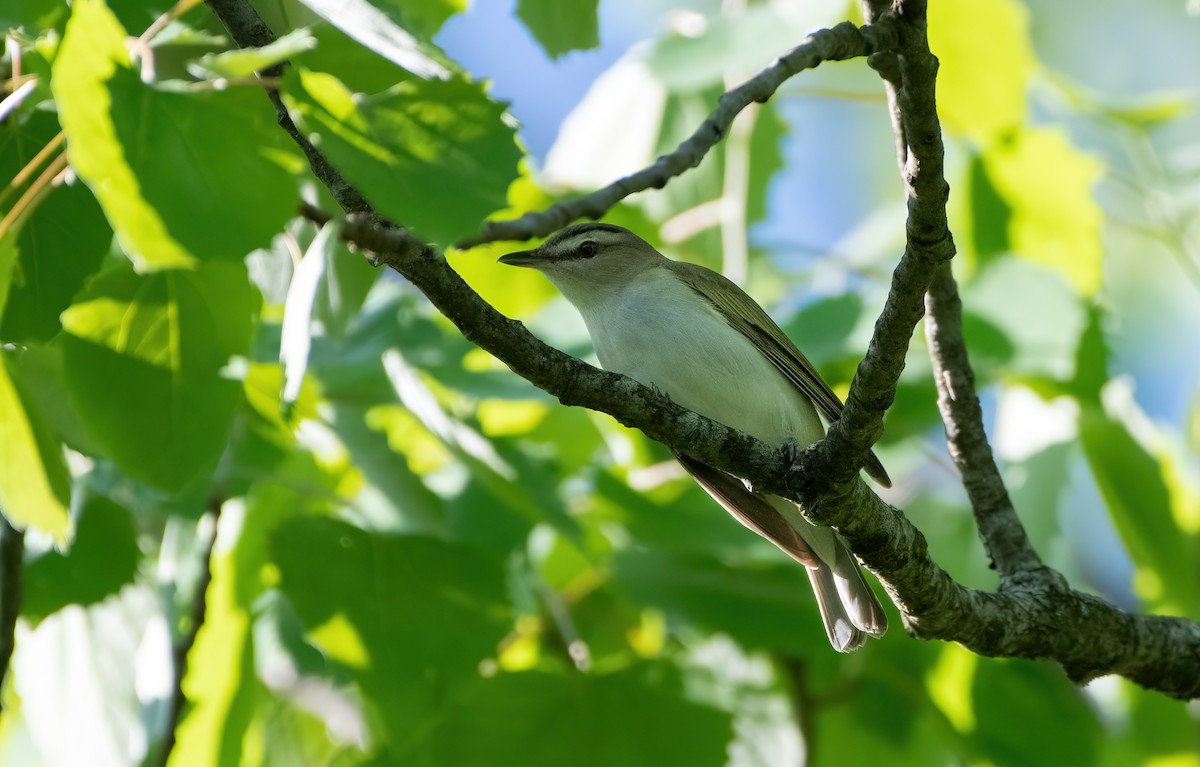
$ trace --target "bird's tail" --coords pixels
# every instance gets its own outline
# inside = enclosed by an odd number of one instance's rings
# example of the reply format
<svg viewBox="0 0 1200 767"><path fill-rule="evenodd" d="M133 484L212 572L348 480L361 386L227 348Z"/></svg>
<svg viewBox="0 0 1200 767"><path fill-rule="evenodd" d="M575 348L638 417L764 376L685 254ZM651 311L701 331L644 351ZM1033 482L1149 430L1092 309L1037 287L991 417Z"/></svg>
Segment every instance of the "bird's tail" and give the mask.
<svg viewBox="0 0 1200 767"><path fill-rule="evenodd" d="M808 567L807 570L828 638L834 649L840 652L849 652L863 645L868 635L878 637L885 633L887 626L886 616L880 604L863 577L862 572L842 542L838 539L839 556L845 559L833 565L823 563L817 567Z"/></svg>
<svg viewBox="0 0 1200 767"><path fill-rule="evenodd" d="M810 524L792 503L781 498L752 492L738 479L676 451L675 455L684 467L715 500L744 525L768 540L806 567L830 643L838 652L847 652L862 646L867 635L879 637L885 633L887 626L886 615L849 550L835 530Z"/></svg>

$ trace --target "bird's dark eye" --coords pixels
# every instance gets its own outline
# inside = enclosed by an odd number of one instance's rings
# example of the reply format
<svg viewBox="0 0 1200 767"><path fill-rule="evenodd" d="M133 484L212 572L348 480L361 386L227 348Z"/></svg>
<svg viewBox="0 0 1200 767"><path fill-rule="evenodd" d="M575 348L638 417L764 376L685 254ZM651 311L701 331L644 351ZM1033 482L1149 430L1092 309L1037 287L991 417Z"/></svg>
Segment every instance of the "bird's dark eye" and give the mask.
<svg viewBox="0 0 1200 767"><path fill-rule="evenodd" d="M596 243L592 241L585 241L578 247L578 252L581 257L588 258L594 257L598 251L598 247Z"/></svg>

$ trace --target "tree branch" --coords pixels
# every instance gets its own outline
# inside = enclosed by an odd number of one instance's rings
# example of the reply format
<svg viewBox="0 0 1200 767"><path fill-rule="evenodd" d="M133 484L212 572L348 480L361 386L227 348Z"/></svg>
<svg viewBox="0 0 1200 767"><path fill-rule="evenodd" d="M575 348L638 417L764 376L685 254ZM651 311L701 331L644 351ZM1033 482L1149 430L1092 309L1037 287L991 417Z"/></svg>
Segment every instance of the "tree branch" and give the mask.
<svg viewBox="0 0 1200 767"><path fill-rule="evenodd" d="M545 236L580 218L598 219L617 203L632 194L652 188L660 189L671 179L698 165L712 148L724 138L737 115L750 104L766 102L788 78L825 61L843 60L862 56L895 46L895 35L886 23L859 27L848 21L834 27L814 32L802 43L745 83L721 96L717 107L676 150L658 158L654 164L590 194L555 204L544 210L528 213L514 220L488 222L480 233L459 242L456 247L464 249L499 240L524 240Z"/></svg>
<svg viewBox="0 0 1200 767"><path fill-rule="evenodd" d="M348 183L340 173L295 125L277 89L267 88L267 94L276 110L278 123L303 151L315 176L330 193L345 213L367 213L375 216L374 209L358 190ZM239 47L262 47L275 41L276 37L247 0L204 0ZM265 77L276 78L281 77L285 64L281 63L259 73Z"/></svg>
<svg viewBox="0 0 1200 767"><path fill-rule="evenodd" d="M1030 574L1062 578L1045 567L1030 542L1013 506L988 444L979 400L974 387L974 379L962 333L961 302L951 270L948 264L938 271L926 297L926 332L938 395L938 405L945 427L950 454L961 475L984 545L1001 578L1000 589L1005 590L1014 580Z"/></svg>
<svg viewBox="0 0 1200 767"><path fill-rule="evenodd" d="M955 641L984 656L1055 659L1077 683L1112 672L1179 698L1200 697L1200 625L1181 618L1130 615L1097 598L1071 590L1053 580L993 594L962 587L931 559L924 536L897 510L880 500L858 477L858 470L882 428L882 415L891 402L910 338L923 313L923 297L933 278L955 253L944 210L949 189L942 174L942 144L933 97L937 65L925 38L924 2L911 0L872 25L874 39L856 54L884 54L874 62L894 75L897 117L904 139L905 182L909 200L908 241L868 351L855 376L846 410L825 440L803 451L793 465L787 448L777 450L679 406L665 396L624 376L594 368L539 341L520 323L501 315L472 290L438 253L405 230L378 223L371 214L351 215L342 226L342 237L368 251L372 264L389 266L410 280L467 338L508 365L515 372L565 403L601 411L669 446L681 446L697 459L752 482L757 489L793 499L816 521L836 526L867 566L875 572L901 610L908 632L922 638ZM551 218L522 218L493 238L548 232L576 209L558 205ZM804 45L833 45L815 41L836 39L819 32ZM852 55L839 48L822 52L829 57ZM659 178L651 168L629 178ZM617 186L618 199L633 192ZM840 24L836 40L850 32ZM717 142L719 131L703 141Z"/></svg>

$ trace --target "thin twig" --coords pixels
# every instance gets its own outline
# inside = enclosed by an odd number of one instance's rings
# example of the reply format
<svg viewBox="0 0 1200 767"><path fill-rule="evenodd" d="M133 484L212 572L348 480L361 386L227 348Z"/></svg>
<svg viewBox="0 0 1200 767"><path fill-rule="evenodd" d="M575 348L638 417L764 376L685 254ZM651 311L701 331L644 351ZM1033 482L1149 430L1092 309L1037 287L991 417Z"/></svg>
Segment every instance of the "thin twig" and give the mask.
<svg viewBox="0 0 1200 767"><path fill-rule="evenodd" d="M634 193L653 188L660 189L672 178L698 166L711 149L724 138L737 115L750 104L767 101L786 80L825 61L843 60L871 54L894 45L894 36L887 24L858 27L848 21L831 28L814 32L803 43L779 58L771 65L738 87L726 92L720 97L717 109L704 120L694 133L672 152L658 158L655 163L590 194L555 204L543 210L526 214L516 219L488 222L480 233L458 243L456 247L463 249L501 240L523 240L544 236L580 218L598 219L620 201Z"/></svg>

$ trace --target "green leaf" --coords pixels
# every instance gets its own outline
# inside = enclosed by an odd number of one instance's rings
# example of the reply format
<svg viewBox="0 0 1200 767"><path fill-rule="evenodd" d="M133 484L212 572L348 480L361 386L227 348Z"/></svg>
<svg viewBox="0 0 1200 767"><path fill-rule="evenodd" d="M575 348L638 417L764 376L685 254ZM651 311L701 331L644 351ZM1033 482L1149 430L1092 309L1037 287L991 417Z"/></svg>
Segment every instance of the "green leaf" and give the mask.
<svg viewBox="0 0 1200 767"><path fill-rule="evenodd" d="M79 507L75 522L75 532L70 548L66 553L50 550L26 565L23 582L25 589L21 609L24 616L36 622L69 604L85 606L100 602L133 580L141 557L131 514L126 508L101 495L89 492Z"/></svg>
<svg viewBox="0 0 1200 767"><path fill-rule="evenodd" d="M1063 677L1061 672L1044 664L1020 660L991 660L978 665L972 690L973 708L979 713L972 739L978 742L982 754L999 767L1057 767L1065 763L1085 767L1096 763L1102 731L1095 715L1078 689ZM1047 727L1046 722L1054 722L1054 727Z"/></svg>
<svg viewBox="0 0 1200 767"><path fill-rule="evenodd" d="M615 585L640 604L656 607L671 615L708 630L726 632L745 647L779 649L803 653L825 641L812 593L802 569L789 563L772 567L752 566L730 567L711 557L670 555L625 551L614 556L612 577Z"/></svg>
<svg viewBox="0 0 1200 767"><path fill-rule="evenodd" d="M417 38L394 18L398 6L388 2L388 8L393 14L386 13L366 0L300 0L309 8L367 48L377 53L420 78L444 78L449 76L450 69L443 54L433 45ZM435 17L427 12L437 0L422 0L426 14L414 14L419 18L430 20Z"/></svg>
<svg viewBox="0 0 1200 767"><path fill-rule="evenodd" d="M562 676L531 672L500 675L478 686L477 693L449 715L432 734L427 763L441 765L522 765L526 767L599 767L611 765L626 767L657 767L661 765L715 766L727 764L726 747L732 736L732 724L729 714L683 699L678 694L646 686L628 674Z"/></svg>
<svg viewBox="0 0 1200 767"><path fill-rule="evenodd" d="M1027 91L1036 63L1030 35L1029 8L1016 0L975 0L969 3L934 3L928 11L930 48L941 62L937 79L938 112L943 125L950 130L966 134L984 145L1022 123L1027 111Z"/></svg>
<svg viewBox="0 0 1200 767"><path fill-rule="evenodd" d="M505 207L508 185L518 177L517 163L521 156L512 127L504 121L504 107L488 98L482 85L461 80L403 82L380 94L355 100L339 81L322 73L302 72L284 78L290 107L296 111L304 130L317 133L320 147L351 181L385 215L438 242L448 243L476 229L489 214Z"/></svg>
<svg viewBox="0 0 1200 767"><path fill-rule="evenodd" d="M144 270L192 265L198 259L240 259L257 247L266 246L292 214L298 195L291 173L299 169L298 160L274 123L274 116L255 88L233 88L222 91L168 92L142 82L130 66L124 43L127 34L100 0L82 0L76 4L53 69L52 85L74 168L94 191L127 254Z"/></svg>
<svg viewBox="0 0 1200 767"><path fill-rule="evenodd" d="M9 375L8 360L0 355L0 510L14 526L21 529L31 526L53 535L61 544L68 529L69 479L61 447L44 426L28 399L21 395Z"/></svg>
<svg viewBox="0 0 1200 767"><path fill-rule="evenodd" d="M331 518L313 518L294 521L276 532L272 545L282 587L313 642L335 666L351 676L382 717L385 731L374 734L399 750L436 718L437 706L459 684L477 679L478 662L494 653L510 622L504 574L496 561L471 548L431 538L372 534Z"/></svg>
<svg viewBox="0 0 1200 767"><path fill-rule="evenodd" d="M985 170L1012 213L1007 226L1010 248L1021 257L1056 271L1083 297L1093 297L1101 286L1103 249L1101 238L1102 212L1091 191L1101 175L1102 163L1072 146L1063 132L1050 129L1022 129L1009 138L990 147L983 155Z"/></svg>
<svg viewBox="0 0 1200 767"><path fill-rule="evenodd" d="M202 56L189 66L189 71L196 76L202 78L209 77L233 79L251 77L256 73L314 48L318 41L305 29L296 29L278 38L268 45L257 48L244 48L217 53L209 53Z"/></svg>
<svg viewBox="0 0 1200 767"><path fill-rule="evenodd" d="M23 27L27 33L33 35L42 30L57 26L67 13L67 7L56 0L8 0L0 11L0 31Z"/></svg>
<svg viewBox="0 0 1200 767"><path fill-rule="evenodd" d="M597 12L599 0L518 0L516 14L551 59L556 59L573 50L588 50L599 47L598 17Z"/></svg>
<svg viewBox="0 0 1200 767"><path fill-rule="evenodd" d="M693 91L715 86L724 87L725 78L730 75L742 80L769 65L773 60L801 42L811 30L835 25L845 17L846 4L838 0L811 0L810 2L791 4L753 4L738 13L711 16L685 33L673 32L659 40L651 52L648 61L651 71L675 91Z"/></svg>
<svg viewBox="0 0 1200 767"><path fill-rule="evenodd" d="M1199 597L1196 577L1197 565L1194 550L1173 516L1171 489L1167 482L1161 461L1137 441L1124 423L1094 406L1084 405L1080 417L1080 438L1094 478L1117 530L1138 569L1135 585L1137 592L1155 609L1187 614L1194 614Z"/></svg>
<svg viewBox="0 0 1200 767"><path fill-rule="evenodd" d="M466 11L469 0L375 0L374 4L398 24L408 30L426 39L431 38L440 28L450 16Z"/></svg>
<svg viewBox="0 0 1200 767"><path fill-rule="evenodd" d="M7 235L0 245L0 336L6 341L23 343L48 340L61 329L58 316L88 277L96 271L112 244L112 232L92 193L81 183L57 185L23 223L15 241L17 258L14 272L4 261L14 255L6 249L12 241ZM11 118L0 125L0 179L11 179L56 136L59 130L57 122L50 112L36 111L25 120ZM5 304L4 293L11 275L12 282Z"/></svg>
<svg viewBox="0 0 1200 767"><path fill-rule="evenodd" d="M214 464L224 448L233 411L242 394L239 383L222 377L220 371L232 357L248 353L258 301L241 264L209 263L194 271L168 271L139 276L126 263L101 273L63 315L63 349L67 386L91 435L126 473L160 488L176 491Z"/></svg>
<svg viewBox="0 0 1200 767"><path fill-rule="evenodd" d="M963 240L968 246L966 251L971 257L971 266L976 269L1010 248L1009 232L1012 216L1011 206L998 191L988 173L987 167L981 155L973 155L967 167L966 194L969 216L965 217L964 235Z"/></svg>

